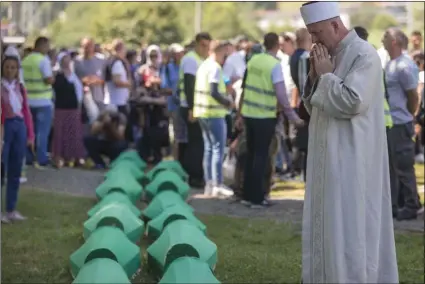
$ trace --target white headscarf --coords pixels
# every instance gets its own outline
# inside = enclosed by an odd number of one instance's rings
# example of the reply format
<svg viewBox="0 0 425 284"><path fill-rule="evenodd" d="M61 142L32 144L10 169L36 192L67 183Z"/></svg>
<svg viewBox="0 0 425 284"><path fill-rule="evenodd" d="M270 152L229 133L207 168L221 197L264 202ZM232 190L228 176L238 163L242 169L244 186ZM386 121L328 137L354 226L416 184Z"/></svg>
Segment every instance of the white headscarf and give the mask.
<svg viewBox="0 0 425 284"><path fill-rule="evenodd" d="M83 98L83 94L84 94L83 90L83 86L79 79L73 71L71 67L70 65L70 67L71 73L67 76L66 77L66 78L69 82L74 84L76 95L79 102L82 102ZM63 60L65 56L70 56L69 52L63 51L57 55L57 62L59 70L62 70L62 60Z"/></svg>
<svg viewBox="0 0 425 284"><path fill-rule="evenodd" d="M62 60L65 56L69 56L69 53L64 51L60 52L57 56L57 61L59 69L62 70L62 65L61 67Z"/></svg>
<svg viewBox="0 0 425 284"><path fill-rule="evenodd" d="M12 56L17 58L20 65L21 65L21 58L18 49L14 46L11 45L7 47L4 53L5 56ZM24 82L23 70L21 66L20 66L19 65L19 72L20 82L24 85L25 85Z"/></svg>
<svg viewBox="0 0 425 284"><path fill-rule="evenodd" d="M17 57L19 62L21 62L21 59L18 49L14 46L11 45L7 47L4 53L5 56L12 56Z"/></svg>
<svg viewBox="0 0 425 284"><path fill-rule="evenodd" d="M149 65L153 65L151 60L150 55L153 51L156 51L158 55L156 65L158 68L162 62L162 56L161 51L159 47L160 46L154 45L149 45L146 51L147 63Z"/></svg>

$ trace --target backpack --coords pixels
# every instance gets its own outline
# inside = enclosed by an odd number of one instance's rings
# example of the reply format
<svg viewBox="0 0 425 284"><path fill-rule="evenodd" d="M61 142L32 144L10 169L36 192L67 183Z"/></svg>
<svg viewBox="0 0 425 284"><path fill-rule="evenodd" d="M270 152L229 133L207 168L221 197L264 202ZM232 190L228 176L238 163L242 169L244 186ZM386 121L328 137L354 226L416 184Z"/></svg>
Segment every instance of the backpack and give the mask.
<svg viewBox="0 0 425 284"><path fill-rule="evenodd" d="M128 67L125 61L117 57L114 56L109 59L108 60L105 69L105 81L107 82L111 82L112 80L112 68L114 64L118 61L121 61L126 69L128 77L130 72L129 73Z"/></svg>

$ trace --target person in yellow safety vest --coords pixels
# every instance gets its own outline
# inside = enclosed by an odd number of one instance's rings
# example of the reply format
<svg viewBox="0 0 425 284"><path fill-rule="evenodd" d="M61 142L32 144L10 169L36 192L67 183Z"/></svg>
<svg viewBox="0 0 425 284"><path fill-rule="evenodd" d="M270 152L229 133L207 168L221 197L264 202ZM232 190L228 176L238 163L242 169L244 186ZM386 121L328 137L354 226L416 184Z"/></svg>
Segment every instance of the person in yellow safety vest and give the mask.
<svg viewBox="0 0 425 284"><path fill-rule="evenodd" d="M210 48L211 36L207 33L203 32L195 35L195 46L193 50L188 52L182 59L179 71L179 82L178 89L180 101L180 106L179 111L187 128L187 141L182 141L178 146L178 158L183 167L189 175L189 184L194 187L203 187L204 185L202 162L203 152L203 142L201 130L198 122L193 119L193 106L195 79L197 70L204 59L208 57Z"/></svg>
<svg viewBox="0 0 425 284"><path fill-rule="evenodd" d="M232 99L226 95L226 88L222 68L227 52L227 47L225 43L218 42L214 42L211 47L211 54L200 66L197 71L194 95L194 100L193 117L198 120L201 128L204 144L203 166L205 185L205 195L221 195L230 196L234 194L231 190L223 184L222 165L227 137L227 127L225 119L229 109L234 109L235 107Z"/></svg>
<svg viewBox="0 0 425 284"><path fill-rule="evenodd" d="M53 107L52 100L53 96L52 85L54 82L54 78L50 60L47 56L50 46L49 39L45 37L40 37L36 39L33 52L24 58L22 62L23 74L28 96L28 102L31 109L36 135L36 158L39 165L43 166L49 164L49 159L47 154L48 150L48 139L51 129L53 114ZM27 164L32 164L34 159L33 154L33 149L29 149L26 156L26 160Z"/></svg>
<svg viewBox="0 0 425 284"><path fill-rule="evenodd" d="M243 116L247 142L247 154L244 175L243 198L242 203L253 208L260 208L269 206L271 204L266 199L266 190L263 186L262 178L265 174L268 156L269 147L275 132L278 108L278 104L290 121L294 123L297 127L304 125L303 121L290 106L286 92L283 71L280 62L276 57L277 52L279 49L279 36L275 33L267 33L264 38L265 53L258 54L253 56L248 63L243 80L243 92L239 104L239 116ZM236 124L240 125L240 121Z"/></svg>

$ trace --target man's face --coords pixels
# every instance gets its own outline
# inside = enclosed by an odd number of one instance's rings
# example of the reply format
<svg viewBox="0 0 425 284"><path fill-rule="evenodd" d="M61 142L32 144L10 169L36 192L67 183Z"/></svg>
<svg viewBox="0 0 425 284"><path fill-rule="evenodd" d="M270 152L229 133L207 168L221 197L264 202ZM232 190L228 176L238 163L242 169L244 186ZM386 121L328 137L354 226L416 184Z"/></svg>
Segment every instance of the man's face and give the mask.
<svg viewBox="0 0 425 284"><path fill-rule="evenodd" d="M412 35L410 40L414 49L421 49L422 45L422 37L418 35Z"/></svg>
<svg viewBox="0 0 425 284"><path fill-rule="evenodd" d="M83 48L84 55L89 55L93 54L95 50L95 46L93 41L89 39L84 39L81 44L82 50Z"/></svg>
<svg viewBox="0 0 425 284"><path fill-rule="evenodd" d="M336 32L334 28L331 23L332 22L324 21L323 22L315 23L307 25L307 29L311 36L312 43L315 44L319 44L319 43L323 45L329 50L333 49L336 45L337 43L336 36Z"/></svg>
<svg viewBox="0 0 425 284"><path fill-rule="evenodd" d="M208 57L210 48L210 41L208 40L203 39L198 42L198 49L200 53L201 56L205 58Z"/></svg>
<svg viewBox="0 0 425 284"><path fill-rule="evenodd" d="M292 54L292 53L294 49L294 42L292 40L288 39L286 39L283 37L280 37L279 40L279 46L282 52L286 54ZM282 40L280 39L282 38Z"/></svg>
<svg viewBox="0 0 425 284"><path fill-rule="evenodd" d="M393 49L394 43L395 45L395 41L394 39L389 32L385 32L383 37L382 39L382 43L386 51L391 52Z"/></svg>
<svg viewBox="0 0 425 284"><path fill-rule="evenodd" d="M186 52L183 51L179 52L175 52L171 53L171 58L173 58L174 62L180 62L183 57L185 53Z"/></svg>

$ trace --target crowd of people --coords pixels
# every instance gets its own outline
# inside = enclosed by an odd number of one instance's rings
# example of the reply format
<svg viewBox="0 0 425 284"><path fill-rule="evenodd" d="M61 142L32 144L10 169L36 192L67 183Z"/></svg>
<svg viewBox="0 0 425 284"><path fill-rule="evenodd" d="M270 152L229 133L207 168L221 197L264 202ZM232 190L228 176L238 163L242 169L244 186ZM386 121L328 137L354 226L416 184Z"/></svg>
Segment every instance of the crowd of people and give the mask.
<svg viewBox="0 0 425 284"><path fill-rule="evenodd" d="M306 180L310 115L301 100L310 70L310 54L313 43L312 36L305 27L294 32L267 33L262 42L252 41L243 35L227 41L215 40L207 33L197 33L192 43L185 46L175 43L164 49L156 45L142 46L141 50L128 50L125 42L118 39L107 45L101 45L89 37L81 39L80 51L66 48L55 50L47 37L39 37L31 49L20 50L13 46L3 46L1 70L2 160L2 180L6 185L6 214L2 214L2 223L26 219L16 209L19 185L25 166L62 168L82 166L103 169L123 151L129 148L136 148L144 160L154 165L170 154L180 162L189 174L191 186L205 188L205 194L231 196L234 200L253 208L264 208L272 205L269 194L276 180ZM386 92L387 120L393 216L401 220L415 218L423 210L419 200L414 168L415 160L423 163L423 116L424 54L422 48L422 35L416 31L411 34L410 45L408 37L399 29L388 29L383 36L383 47L378 49L385 75L382 79ZM222 166L225 155L229 161L234 161L234 174L230 181L226 181ZM365 28L355 27L358 36L367 41L368 34Z"/></svg>

